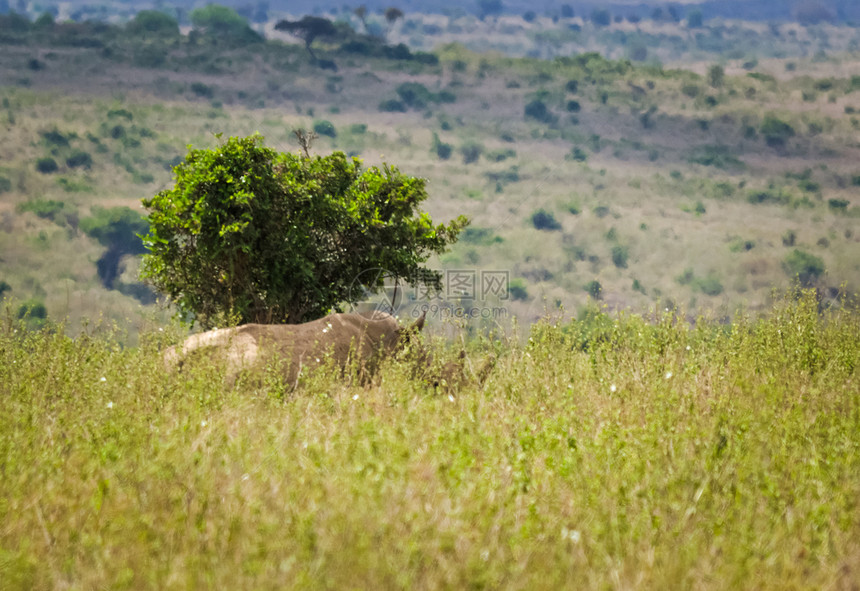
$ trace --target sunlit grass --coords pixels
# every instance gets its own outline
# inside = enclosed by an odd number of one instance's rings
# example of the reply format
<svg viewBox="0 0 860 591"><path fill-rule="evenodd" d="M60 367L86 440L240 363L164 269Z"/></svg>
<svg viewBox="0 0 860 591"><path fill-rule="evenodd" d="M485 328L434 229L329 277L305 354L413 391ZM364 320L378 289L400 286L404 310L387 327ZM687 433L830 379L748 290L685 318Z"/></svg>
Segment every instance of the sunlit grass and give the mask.
<svg viewBox="0 0 860 591"><path fill-rule="evenodd" d="M0 578L7 589L70 588L608 588L828 588L855 581L860 568L860 451L856 434L860 431L860 316L854 307L820 313L813 294L778 302L767 315L725 327L705 320L692 327L665 312L654 318L593 316L571 324L534 326L526 343L470 343L467 360L476 366L492 352L499 359L484 384L438 394L409 378L409 369L389 364L369 387L350 386L333 377L317 376L293 392L271 375L261 386L224 387L217 368L198 366L185 376L164 375L158 349L173 338L152 330L139 349L121 348L112 335L70 338L61 331L29 333L7 319L0 335Z"/></svg>

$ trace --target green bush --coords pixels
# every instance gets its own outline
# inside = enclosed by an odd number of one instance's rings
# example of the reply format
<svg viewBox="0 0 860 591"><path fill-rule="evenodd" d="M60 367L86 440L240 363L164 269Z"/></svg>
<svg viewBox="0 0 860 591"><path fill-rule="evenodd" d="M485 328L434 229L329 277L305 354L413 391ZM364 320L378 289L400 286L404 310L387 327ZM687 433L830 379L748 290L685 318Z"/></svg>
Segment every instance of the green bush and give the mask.
<svg viewBox="0 0 860 591"><path fill-rule="evenodd" d="M850 201L843 199L839 199L833 198L828 200L828 205L830 209L834 211L843 213L847 211L848 206L850 205Z"/></svg>
<svg viewBox="0 0 860 591"><path fill-rule="evenodd" d="M509 281L508 290L511 298L516 301L524 301L529 299L529 296L526 284L524 280L519 278L515 278Z"/></svg>
<svg viewBox="0 0 860 591"><path fill-rule="evenodd" d="M405 104L399 100L393 99L387 99L389 100L382 101L379 105L379 110L383 112L406 112L407 108Z"/></svg>
<svg viewBox="0 0 860 591"><path fill-rule="evenodd" d="M83 167L89 169L91 166L93 161L90 154L81 150L74 150L66 160L66 165L70 168L76 168Z"/></svg>
<svg viewBox="0 0 860 591"><path fill-rule="evenodd" d="M783 262L783 268L788 275L792 277L797 277L801 285L807 287L812 286L825 271L824 263L822 259L816 256L796 248L793 252L786 256Z"/></svg>
<svg viewBox="0 0 860 591"><path fill-rule="evenodd" d="M541 209L534 212L531 217L531 222L534 227L539 230L556 231L562 229L562 225L558 222L553 214L543 209Z"/></svg>
<svg viewBox="0 0 860 591"><path fill-rule="evenodd" d="M330 121L326 120L316 120L313 124L313 131L321 136L327 136L333 138L337 136L336 128Z"/></svg>
<svg viewBox="0 0 860 591"><path fill-rule="evenodd" d="M48 174L56 172L59 168L58 164L53 158L49 157L45 157L37 160L36 165L36 170L43 174Z"/></svg>
<svg viewBox="0 0 860 591"><path fill-rule="evenodd" d="M709 296L716 296L722 293L724 288L720 281L715 276L710 276L705 278L698 278L693 281L693 288Z"/></svg>
<svg viewBox="0 0 860 591"><path fill-rule="evenodd" d="M592 298L597 299L601 299L602 295L603 288L599 281L593 280L584 285L583 288Z"/></svg>
<svg viewBox="0 0 860 591"><path fill-rule="evenodd" d="M240 322L299 323L323 316L331 310L364 297L366 290L356 289L355 280L369 269L383 268L393 276L441 288L441 274L421 266L432 254L439 254L455 241L469 220L461 216L447 225L434 225L430 216L418 209L427 196L424 179L405 176L390 164L362 171L360 161L337 151L326 157L277 152L263 146L261 136L233 138L210 150L192 150L174 170L175 185L142 202L149 211L150 230L145 241L151 252L144 257L142 275L173 300L181 313L208 328L230 317ZM382 288L383 275L377 275L378 282L364 287L373 290Z"/></svg>
<svg viewBox="0 0 860 591"><path fill-rule="evenodd" d="M42 218L54 220L63 210L65 206L64 202L51 200L35 199L30 201L19 203L16 207L16 211L20 213L26 212L30 212Z"/></svg>
<svg viewBox="0 0 860 591"><path fill-rule="evenodd" d="M201 82L193 82L190 86L190 90L199 97L211 99L214 95L214 89L213 87Z"/></svg>
<svg viewBox="0 0 860 591"><path fill-rule="evenodd" d="M566 105L566 110L569 112L577 113L581 111L581 105L578 101L574 100L569 100Z"/></svg>
<svg viewBox="0 0 860 591"><path fill-rule="evenodd" d="M12 183L10 179L4 176L0 176L0 194L12 191Z"/></svg>
<svg viewBox="0 0 860 591"><path fill-rule="evenodd" d="M765 138L766 142L769 146L779 148L784 147L788 140L796 135L794 128L786 122L772 115L767 115L760 126L759 131Z"/></svg>
<svg viewBox="0 0 860 591"><path fill-rule="evenodd" d="M538 99L535 99L524 106L524 115L526 119L533 119L546 124L552 124L557 121L557 117L552 113L544 102Z"/></svg>
<svg viewBox="0 0 860 591"><path fill-rule="evenodd" d="M629 256L629 249L627 246L619 245L614 245L611 250L611 258L614 265L619 268L627 268Z"/></svg>
<svg viewBox="0 0 860 591"><path fill-rule="evenodd" d="M476 162L480 157L483 152L483 147L481 144L474 142L467 142L460 146L460 151L463 157L464 164L470 164Z"/></svg>
<svg viewBox="0 0 860 591"><path fill-rule="evenodd" d="M785 246L790 247L795 245L797 237L796 232L792 230L788 230L782 237L782 244Z"/></svg>

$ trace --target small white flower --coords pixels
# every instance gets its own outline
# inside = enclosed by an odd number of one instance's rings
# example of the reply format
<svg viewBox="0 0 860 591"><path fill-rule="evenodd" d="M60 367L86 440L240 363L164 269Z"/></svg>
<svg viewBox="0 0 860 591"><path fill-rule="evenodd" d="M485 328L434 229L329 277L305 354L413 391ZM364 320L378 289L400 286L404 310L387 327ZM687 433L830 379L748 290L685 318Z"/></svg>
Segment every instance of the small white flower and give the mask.
<svg viewBox="0 0 860 591"><path fill-rule="evenodd" d="M454 402L455 401L455 397L454 399L453 395L449 394L448 397L448 398L450 402Z"/></svg>
<svg viewBox="0 0 860 591"><path fill-rule="evenodd" d="M204 420L202 421L201 422L201 427L205 427L207 426L207 422L208 421Z"/></svg>
<svg viewBox="0 0 860 591"><path fill-rule="evenodd" d="M481 551L480 556L483 561L488 561L489 557L489 550L485 550L487 549Z"/></svg>
<svg viewBox="0 0 860 591"><path fill-rule="evenodd" d="M359 396L360 395L356 394L351 398L354 400L358 400Z"/></svg>
<svg viewBox="0 0 860 591"><path fill-rule="evenodd" d="M160 331L158 332L163 332L164 330L164 329L160 327L158 330Z"/></svg>
<svg viewBox="0 0 860 591"><path fill-rule="evenodd" d="M691 346L687 345L686 348L687 351L690 351L691 350Z"/></svg>
<svg viewBox="0 0 860 591"><path fill-rule="evenodd" d="M319 363L320 363L320 359L319 358L315 358L316 362Z"/></svg>
<svg viewBox="0 0 860 591"><path fill-rule="evenodd" d="M114 403L111 401L109 401L106 406L108 409L112 409L114 407Z"/></svg>
<svg viewBox="0 0 860 591"><path fill-rule="evenodd" d="M671 371L667 371L665 375L665 379L670 379L673 377L673 373Z"/></svg>
<svg viewBox="0 0 860 591"><path fill-rule="evenodd" d="M617 388L615 384L611 384L610 387L610 392L615 393L617 390Z"/></svg>
<svg viewBox="0 0 860 591"><path fill-rule="evenodd" d="M242 481L246 481L249 480L250 477L249 474L246 473L242 475L241 479Z"/></svg>
<svg viewBox="0 0 860 591"><path fill-rule="evenodd" d="M573 543L577 544L579 543L581 539L581 535L579 531L578 530L574 530L569 532L569 538Z"/></svg>
<svg viewBox="0 0 860 591"><path fill-rule="evenodd" d="M322 331L325 335L326 332L327 334L328 328L324 328Z"/></svg>
<svg viewBox="0 0 860 591"><path fill-rule="evenodd" d="M100 380L100 382L107 382L106 377L101 377Z"/></svg>

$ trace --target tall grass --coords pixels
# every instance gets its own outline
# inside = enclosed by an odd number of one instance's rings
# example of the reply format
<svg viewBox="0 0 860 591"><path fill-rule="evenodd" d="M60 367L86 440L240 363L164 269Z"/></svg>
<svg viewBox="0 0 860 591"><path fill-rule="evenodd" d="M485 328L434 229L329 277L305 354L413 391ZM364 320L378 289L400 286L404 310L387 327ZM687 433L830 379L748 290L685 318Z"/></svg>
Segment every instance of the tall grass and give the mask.
<svg viewBox="0 0 860 591"><path fill-rule="evenodd" d="M860 577L860 386L860 317L855 306L821 312L812 292L784 299L762 318L741 318L729 327L704 320L691 327L667 313L654 317L593 315L569 324L540 323L524 343L472 342L466 362L474 365L493 351L499 360L485 383L439 394L410 379L410 369L389 363L370 386L360 387L320 374L293 392L269 375L260 386L224 386L217 367L199 366L181 376L164 374L159 354L164 334L154 330L137 349L121 348L112 337L66 336L61 329L28 332L8 318L0 333L0 580L4 589L91 588L402 588L406 589L471 588L696 588L832 588Z"/></svg>

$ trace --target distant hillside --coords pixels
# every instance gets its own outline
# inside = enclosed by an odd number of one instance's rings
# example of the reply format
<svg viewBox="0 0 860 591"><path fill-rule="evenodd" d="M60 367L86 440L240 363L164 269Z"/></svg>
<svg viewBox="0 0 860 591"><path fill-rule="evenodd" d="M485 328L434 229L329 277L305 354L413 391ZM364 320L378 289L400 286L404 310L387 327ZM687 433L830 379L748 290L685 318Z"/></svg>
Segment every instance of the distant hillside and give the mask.
<svg viewBox="0 0 860 591"><path fill-rule="evenodd" d="M221 4L232 6L249 17L266 13L313 14L335 14L364 4L370 13L379 13L392 5L404 11L452 15L479 14L488 7L501 7L501 14L522 14L532 12L540 16L559 17L571 10L577 16L588 18L596 11L607 10L612 18L666 20L684 20L693 12L700 12L704 19L718 18L755 21L770 21L779 22L797 20L809 22L860 23L860 3L855 0L712 0L680 2L645 1L639 2L611 2L584 1L555 2L536 7L533 2L526 0L501 0L497 3L485 0L360 0L350 3L310 0L224 0ZM29 3L22 0L0 0L0 14L10 11L29 12L34 16L43 12L63 12L85 14L133 13L145 8L169 9L174 6L185 11L209 3L196 0L142 1L117 3L76 0L61 3Z"/></svg>

